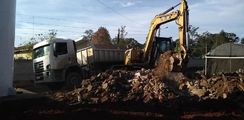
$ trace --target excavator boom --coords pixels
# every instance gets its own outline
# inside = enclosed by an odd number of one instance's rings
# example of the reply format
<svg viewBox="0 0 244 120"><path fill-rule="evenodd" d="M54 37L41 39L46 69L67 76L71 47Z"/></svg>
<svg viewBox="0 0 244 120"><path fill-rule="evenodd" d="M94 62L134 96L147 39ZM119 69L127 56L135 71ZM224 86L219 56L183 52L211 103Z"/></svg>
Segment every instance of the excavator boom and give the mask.
<svg viewBox="0 0 244 120"><path fill-rule="evenodd" d="M147 36L147 39L145 44L144 51L143 59L146 61L149 55L152 48L153 39L154 39L158 28L159 28L160 25L165 24L172 21L177 20L178 27L179 31L179 46L178 46L184 57L186 56L186 51L185 47L188 46L187 38L188 24L188 8L186 0L182 0L180 4L178 4L175 6L158 15L152 20L151 25L149 32ZM176 11L170 12L170 11L178 5L180 5L180 9Z"/></svg>
<svg viewBox="0 0 244 120"><path fill-rule="evenodd" d="M150 65L154 65L157 60L159 52L161 54L167 51L158 50L163 46L167 46L166 41L164 45L159 44L164 42L157 41L156 36L157 31L162 24L165 24L172 21L176 21L177 26L178 24L179 36L179 40L176 46L176 47L172 53L177 53L177 58L179 58L179 65L185 58L187 53L188 39L187 41L188 33L187 35L188 29L188 8L187 1L185 0L181 0L181 2L175 6L170 8L164 12L155 16L155 17L152 21L150 27L146 40L144 48L142 51L138 48L134 48L130 49L125 52L125 63L126 65L131 64L138 63L139 60L142 63ZM180 5L179 10L173 11L171 10ZM164 49L167 50L169 49Z"/></svg>
<svg viewBox="0 0 244 120"><path fill-rule="evenodd" d="M151 24L151 25L147 38L146 43L144 49L144 60L146 60L149 55L150 51L152 47L153 39L155 38L157 30L158 29L160 25L170 22L174 20L176 20L179 15L179 12L177 11L175 11L168 14L165 14L157 15L153 20Z"/></svg>

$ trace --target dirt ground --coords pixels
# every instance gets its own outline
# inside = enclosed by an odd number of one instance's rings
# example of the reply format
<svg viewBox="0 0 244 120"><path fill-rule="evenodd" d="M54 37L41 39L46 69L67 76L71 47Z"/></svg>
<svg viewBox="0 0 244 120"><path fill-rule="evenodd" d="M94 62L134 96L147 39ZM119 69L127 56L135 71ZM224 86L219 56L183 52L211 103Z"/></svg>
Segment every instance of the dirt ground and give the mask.
<svg viewBox="0 0 244 120"><path fill-rule="evenodd" d="M157 104L133 103L118 103L89 105L79 104L75 104L69 105L65 103L52 100L47 97L48 96L37 94L23 94L15 96L5 97L0 99L0 108L1 118L4 118L4 120L42 120L75 120L79 119L104 120L135 120L133 119L150 120L159 119L164 120L173 119L196 120L203 120L207 119L216 120L244 120L244 93L237 93L226 99L199 101L193 99L185 98L180 98L166 102L162 104Z"/></svg>
<svg viewBox="0 0 244 120"><path fill-rule="evenodd" d="M0 111L1 119L8 120L78 120L76 119L102 120L155 120L159 119L164 120L172 119L195 120L203 120L207 119L214 120L244 120L244 91L235 92L228 94L228 97L220 97L217 99L201 99L197 96L185 96L177 97L161 102L154 101L155 99L150 100L150 102L146 103L142 101L128 101L122 102L118 100L120 102L112 102L85 104L81 102L71 102L61 101L52 98L51 93L59 92L60 90L50 89L45 86L27 86L29 87L19 88L17 90L18 95L14 96L4 97L0 98ZM218 79L222 80L222 77L226 79L230 77L224 77L225 76L219 77L217 76ZM74 97L76 100L77 95L76 94L67 97ZM93 90L98 90L95 86ZM83 95L82 91L78 92ZM101 76L97 78L105 77L101 75ZM94 79L96 84L98 84L95 79ZM108 89L107 86L104 88ZM231 77L229 78L235 79ZM120 74L117 75L121 76Z"/></svg>

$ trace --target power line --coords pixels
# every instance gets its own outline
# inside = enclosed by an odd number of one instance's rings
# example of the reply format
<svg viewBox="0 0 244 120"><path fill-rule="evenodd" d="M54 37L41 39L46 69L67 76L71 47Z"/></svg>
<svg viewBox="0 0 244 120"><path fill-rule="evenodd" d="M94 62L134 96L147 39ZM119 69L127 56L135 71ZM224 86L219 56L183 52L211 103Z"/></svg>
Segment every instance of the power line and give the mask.
<svg viewBox="0 0 244 120"><path fill-rule="evenodd" d="M107 5L100 0L96 0L96 1L105 7L109 9L116 14L120 16L129 21L134 23L134 21L133 21L127 17L118 12L111 7Z"/></svg>
<svg viewBox="0 0 244 120"><path fill-rule="evenodd" d="M34 15L20 14L16 14L18 15L25 16L34 17L47 19L51 20L60 21L67 21L65 22L70 21L68 22L73 21L74 21L78 23L87 23L87 22L83 22L75 20L66 19L62 18L63 19L59 18L50 17L38 16ZM88 23L88 24L89 24L90 23Z"/></svg>
<svg viewBox="0 0 244 120"><path fill-rule="evenodd" d="M49 24L39 23L35 22L34 24L37 25L50 26L55 26L62 27L73 28L80 29L84 29L87 27L77 27L71 26L61 25L53 24ZM32 22L19 21L19 22L26 23L33 24ZM93 29L95 28L90 28Z"/></svg>
<svg viewBox="0 0 244 120"><path fill-rule="evenodd" d="M91 25L95 23L83 22L75 20L62 19L58 18L50 17L38 16L34 15L36 16L33 15L19 14L16 15L26 16L30 17L31 21L34 16L36 20L36 18L50 19L48 20L59 21L71 22L76 23L80 23L85 24L83 23L87 24L90 24ZM107 25L116 27L120 27L122 25L117 25L107 24L103 24L100 26L107 26Z"/></svg>
<svg viewBox="0 0 244 120"><path fill-rule="evenodd" d="M68 31L66 30L54 29L58 31L56 32L64 32L73 33L77 33L81 34L81 32L75 31L69 31L71 30ZM36 31L40 30L38 31L47 30L51 30L48 28L35 28ZM20 29L32 30L34 28L19 28ZM17 29L18 31L18 27Z"/></svg>
<svg viewBox="0 0 244 120"><path fill-rule="evenodd" d="M96 29L98 28L90 27L82 27L68 26L64 25L50 24L39 23L35 22L34 24L37 25L46 26L50 26L63 27L69 28L80 29ZM147 33L145 31L133 30L133 32L138 33ZM24 23L33 24L33 23L34 22L24 21L20 21L18 22ZM111 29L109 30L116 31L117 31L117 29ZM39 26L35 26L37 27Z"/></svg>

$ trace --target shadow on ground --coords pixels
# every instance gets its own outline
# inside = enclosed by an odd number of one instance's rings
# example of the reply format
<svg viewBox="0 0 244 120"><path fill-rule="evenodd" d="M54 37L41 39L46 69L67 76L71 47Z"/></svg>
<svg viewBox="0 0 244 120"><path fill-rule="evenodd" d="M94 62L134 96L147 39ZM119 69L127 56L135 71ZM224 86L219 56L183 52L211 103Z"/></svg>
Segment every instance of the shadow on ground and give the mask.
<svg viewBox="0 0 244 120"><path fill-rule="evenodd" d="M55 101L50 99L46 96L29 94L25 94L7 97L0 98L0 109L1 117L7 120L50 120L75 120L79 119L100 120L133 120L138 119L142 120L167 119L175 119L198 120L203 120L207 119L216 120L240 120L244 119L244 93L236 93L231 95L228 99L211 100L199 101L193 98L180 98L166 102L163 104L155 104L157 103L145 104L136 102L118 103L110 103L104 104L88 105L78 104L69 105L65 103Z"/></svg>

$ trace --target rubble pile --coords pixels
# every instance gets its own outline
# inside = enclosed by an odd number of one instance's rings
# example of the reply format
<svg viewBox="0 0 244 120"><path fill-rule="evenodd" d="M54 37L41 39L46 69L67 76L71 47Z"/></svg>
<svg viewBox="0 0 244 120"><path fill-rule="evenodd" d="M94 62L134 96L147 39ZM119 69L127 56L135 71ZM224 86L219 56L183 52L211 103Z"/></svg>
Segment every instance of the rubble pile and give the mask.
<svg viewBox="0 0 244 120"><path fill-rule="evenodd" d="M74 103L77 102L85 104L109 103L120 102L140 102L149 103L156 102L160 103L183 96L194 97L200 98L198 100L226 98L232 93L239 91L244 91L244 86L243 82L244 74L238 73L227 75L222 74L220 75L216 75L210 78L206 78L203 74L200 79L191 80L187 78L181 73L166 73L164 78L155 75L153 70L147 69L149 70L143 69L134 71L118 70L110 70L91 77L90 79L83 80L80 86L79 86L72 91L66 92L58 92L52 95L52 98L59 101L66 101L70 103Z"/></svg>
<svg viewBox="0 0 244 120"><path fill-rule="evenodd" d="M81 101L87 102L90 103L96 103L101 102L101 103L109 101L110 102L115 102L119 101L125 97L131 88L129 81L129 80L133 78L134 74L134 72L129 72L122 70L116 70L114 71L107 71L103 73L101 73L96 76L91 77L91 79L89 79L82 81L80 91Z"/></svg>
<svg viewBox="0 0 244 120"><path fill-rule="evenodd" d="M242 73L233 73L231 74L224 74L212 76L212 77L207 79L206 77L202 75L202 77L200 80L196 80L192 82L187 81L185 84L189 90L189 92L193 95L197 95L199 98L204 99L217 99L221 98L225 99L232 93L240 91L244 91L244 82L243 84L244 74Z"/></svg>

